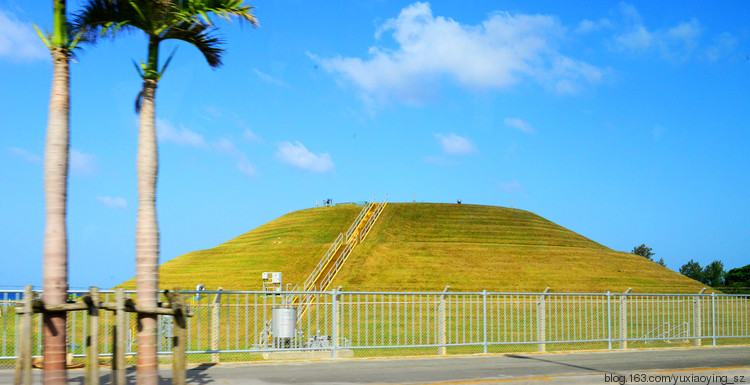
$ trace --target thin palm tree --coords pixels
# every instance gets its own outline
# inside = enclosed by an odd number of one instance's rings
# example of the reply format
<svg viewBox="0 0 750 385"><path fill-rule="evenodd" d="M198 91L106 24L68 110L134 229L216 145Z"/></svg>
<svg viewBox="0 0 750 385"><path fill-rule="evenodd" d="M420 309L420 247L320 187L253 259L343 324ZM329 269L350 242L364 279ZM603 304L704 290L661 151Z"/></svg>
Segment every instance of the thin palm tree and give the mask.
<svg viewBox="0 0 750 385"><path fill-rule="evenodd" d="M143 81L142 88L136 102L136 110L140 115L137 160L138 208L136 228L136 274L137 306L151 308L157 305L159 241L159 233L156 212L156 186L158 167L158 153L155 126L155 97L157 84L173 56L168 57L161 69L159 65L160 44L166 40L180 40L195 46L204 56L211 68L221 66L222 41L210 33L214 31L212 16L230 20L233 16L257 26L252 6L244 5L242 0L89 0L75 18L76 27L88 32L87 36L91 39L101 36L114 37L119 30L141 30L148 38L148 48L147 61L136 66ZM138 319L139 325L137 339L137 376L139 384L157 384L156 331L157 323L156 316L139 314Z"/></svg>
<svg viewBox="0 0 750 385"><path fill-rule="evenodd" d="M68 166L69 160L69 106L70 102L69 89L69 60L80 36L72 37L68 25L66 11L66 0L53 0L53 33L46 35L36 30L52 54L53 70L44 163L45 220L45 230L43 244L43 301L46 306L65 304L67 300L68 282L68 246L66 222ZM44 342L43 346L44 366L43 380L45 384L66 384L66 335L67 313L63 311L44 313Z"/></svg>

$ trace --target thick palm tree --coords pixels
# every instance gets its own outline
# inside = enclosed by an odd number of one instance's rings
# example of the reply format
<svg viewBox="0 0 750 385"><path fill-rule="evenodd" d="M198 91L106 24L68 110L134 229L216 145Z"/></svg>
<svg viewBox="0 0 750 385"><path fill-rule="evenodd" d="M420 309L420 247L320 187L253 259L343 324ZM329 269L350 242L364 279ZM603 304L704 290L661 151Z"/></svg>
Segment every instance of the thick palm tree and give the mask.
<svg viewBox="0 0 750 385"><path fill-rule="evenodd" d="M237 17L256 26L257 22L251 6L244 5L242 0L89 0L77 15L74 24L86 32L90 40L100 36L114 37L119 30L139 30L145 33L148 39L147 61L142 63L138 69L143 82L141 91L136 102L136 110L140 115L137 159L138 209L136 229L136 274L137 306L153 308L157 305L159 241L159 233L156 212L156 186L158 167L158 154L155 127L155 95L158 82L172 57L168 58L160 69L159 62L160 44L166 40L180 40L195 46L204 56L211 68L221 66L221 40L211 35L213 29L212 15L228 20L232 17ZM157 383L156 331L157 323L156 316L138 314L137 354L138 383L151 385Z"/></svg>
<svg viewBox="0 0 750 385"><path fill-rule="evenodd" d="M46 218L43 246L43 300L46 306L63 304L67 301L68 281L68 249L66 221L69 144L69 60L79 38L71 38L67 21L65 0L53 0L53 32L46 36L37 29L41 38L50 50L53 62L53 77L52 81L45 152L44 169L45 212ZM53 312L44 314L44 342L43 346L44 366L44 384L66 384L66 334L67 312Z"/></svg>

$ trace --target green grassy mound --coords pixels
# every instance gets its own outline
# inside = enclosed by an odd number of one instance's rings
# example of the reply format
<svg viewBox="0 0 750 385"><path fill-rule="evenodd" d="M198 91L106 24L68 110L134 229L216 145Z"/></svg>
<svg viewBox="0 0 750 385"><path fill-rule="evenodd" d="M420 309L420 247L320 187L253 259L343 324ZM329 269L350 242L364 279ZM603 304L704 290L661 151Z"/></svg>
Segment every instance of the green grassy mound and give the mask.
<svg viewBox="0 0 750 385"><path fill-rule="evenodd" d="M332 287L343 286L345 290L410 291L439 291L449 284L452 291L507 291L538 292L547 287L556 292L621 292L630 287L637 292L697 293L701 284L637 255L614 251L530 212L500 207L471 205L395 203L388 205L364 242L357 246L333 282ZM226 290L260 290L263 271L282 271L284 282L302 283L339 233L347 229L362 207L348 205L304 210L288 214L214 248L192 252L171 260L160 267L160 287L192 289L201 282L210 290L222 287ZM122 285L127 288L134 288L134 279Z"/></svg>

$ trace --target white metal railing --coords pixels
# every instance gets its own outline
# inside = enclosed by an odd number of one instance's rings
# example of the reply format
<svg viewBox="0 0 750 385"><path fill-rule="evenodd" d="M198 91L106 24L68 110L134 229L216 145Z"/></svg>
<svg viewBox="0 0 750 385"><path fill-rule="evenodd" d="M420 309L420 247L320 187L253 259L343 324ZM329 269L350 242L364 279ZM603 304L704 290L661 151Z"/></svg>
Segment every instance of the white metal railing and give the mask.
<svg viewBox="0 0 750 385"><path fill-rule="evenodd" d="M366 233L370 228L383 208L383 203L387 201L387 196L371 215L365 224L366 230L359 231L361 234L355 234L358 228L374 203L374 194L363 208L345 233L341 233L330 247L326 253L313 270L303 284L303 290L308 291L314 290L317 285L318 289L323 290L327 287L335 274L354 246L363 239L362 234ZM316 285L316 282L325 267L329 265L332 259L343 243L344 249L327 273L325 277ZM303 314L309 306L310 296L304 296L300 298L300 306L302 310L297 314ZM293 303L296 296L288 296L285 302L289 303Z"/></svg>
<svg viewBox="0 0 750 385"><path fill-rule="evenodd" d="M289 288L289 283L287 286L287 291L292 292L289 294L284 295L282 302L282 304L286 305L290 305L294 303L295 298L299 297L298 296L298 295L293 293L299 291L299 284L295 285L291 288L291 291Z"/></svg>
<svg viewBox="0 0 750 385"><path fill-rule="evenodd" d="M373 203L374 199L374 194L364 206L350 227L346 232L345 242L349 242L354 232L359 225Z"/></svg>
<svg viewBox="0 0 750 385"><path fill-rule="evenodd" d="M567 350L641 347L651 341L717 345L724 340L732 344L750 344L750 295L693 294L573 293L425 292L356 292L332 290L324 291L267 293L260 291L185 291L190 298L188 305L193 316L187 319L187 352L197 360L218 357L220 353L246 354L254 354L275 350L330 350L333 356L343 347L341 341L348 341L346 348L366 355L365 350L379 349L377 355L416 354L444 354L447 347L461 348L463 353L504 352L538 350L557 345ZM294 337L273 345L264 343L274 338L269 332L272 309L284 305L283 298L288 294L306 297L306 313L296 324ZM16 357L18 317L13 307L8 307L0 319L0 367L12 365ZM88 312L71 312L67 321L70 350L75 356L84 356ZM100 350L104 356L112 353L110 333L115 321L110 311L100 315ZM159 343L161 354L167 354L171 347L168 320L160 316ZM43 321L38 313L34 318L34 355L41 355ZM101 301L112 301L112 291L101 291ZM136 323L135 315L128 314L131 329ZM10 294L0 291L0 299ZM84 292L70 292L77 297Z"/></svg>
<svg viewBox="0 0 750 385"><path fill-rule="evenodd" d="M325 290L334 277L338 270L350 253L354 246L355 246L356 242L347 243L339 257L333 262L333 266L329 269L327 273L320 282L319 287L321 290Z"/></svg>
<svg viewBox="0 0 750 385"><path fill-rule="evenodd" d="M386 196L376 208L375 210L363 227L362 231L360 233L358 242L362 242L365 238L369 232L371 228L377 220L380 214L383 210L387 202L388 197Z"/></svg>
<svg viewBox="0 0 750 385"><path fill-rule="evenodd" d="M322 258L305 281L302 289L309 292L311 285L313 285L315 280L322 270L328 263L331 258L335 254L339 247L343 243L344 239L343 233L339 235L334 242L329 248Z"/></svg>
<svg viewBox="0 0 750 385"><path fill-rule="evenodd" d="M345 245L342 252L324 277L320 281L317 287L310 288L310 292L316 289L321 290L325 290L332 280L336 273L347 257L355 245L356 242L350 242ZM304 315L310 307L311 303L314 299L313 295L308 294L302 296L299 302L297 313L298 317L304 316Z"/></svg>

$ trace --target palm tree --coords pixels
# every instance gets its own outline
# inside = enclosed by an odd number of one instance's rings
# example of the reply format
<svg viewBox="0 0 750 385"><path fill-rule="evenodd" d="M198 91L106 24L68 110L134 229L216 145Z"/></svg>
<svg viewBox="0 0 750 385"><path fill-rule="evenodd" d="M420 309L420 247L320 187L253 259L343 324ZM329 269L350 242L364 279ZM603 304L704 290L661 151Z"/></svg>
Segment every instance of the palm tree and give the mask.
<svg viewBox="0 0 750 385"><path fill-rule="evenodd" d="M76 27L88 32L88 36L93 39L98 35L113 37L120 30L140 30L148 36L148 53L146 62L142 62L138 70L143 81L142 88L136 102L136 111L140 113L140 123L137 160L138 198L139 199L136 229L136 285L138 306L152 308L157 306L159 241L159 234L156 213L156 184L158 168L158 154L155 127L155 96L157 84L173 56L172 54L159 69L159 55L160 43L166 40L180 40L195 46L204 56L211 68L221 66L221 40L211 35L213 24L209 14L229 20L233 16L257 26L257 22L251 6L244 5L242 0L89 0L77 15L75 22ZM151 385L157 383L156 334L157 321L155 316L138 314L137 353L138 383Z"/></svg>
<svg viewBox="0 0 750 385"><path fill-rule="evenodd" d="M53 61L53 75L50 100L44 164L44 181L46 220L43 247L43 299L46 306L63 304L67 301L68 281L68 248L66 222L67 190L69 146L69 59L80 37L70 37L66 14L66 0L53 0L53 33L45 36L37 29L39 35L50 50ZM66 384L66 334L67 312L44 313L44 342L43 346L44 366L44 384Z"/></svg>

